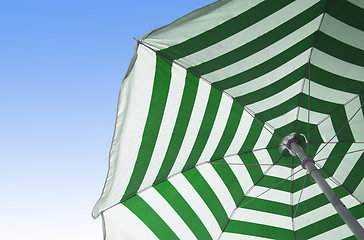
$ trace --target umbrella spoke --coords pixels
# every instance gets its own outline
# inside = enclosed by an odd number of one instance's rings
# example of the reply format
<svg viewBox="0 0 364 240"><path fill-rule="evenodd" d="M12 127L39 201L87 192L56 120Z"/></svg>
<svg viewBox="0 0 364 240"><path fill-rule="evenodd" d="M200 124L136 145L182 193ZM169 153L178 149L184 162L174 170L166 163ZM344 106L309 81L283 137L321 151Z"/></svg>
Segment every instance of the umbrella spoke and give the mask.
<svg viewBox="0 0 364 240"><path fill-rule="evenodd" d="M304 189L308 174L307 175L308 171L307 170L305 176L304 180L300 193L298 200L297 205L294 212L293 217L294 219L297 213L298 208L301 200L302 194Z"/></svg>

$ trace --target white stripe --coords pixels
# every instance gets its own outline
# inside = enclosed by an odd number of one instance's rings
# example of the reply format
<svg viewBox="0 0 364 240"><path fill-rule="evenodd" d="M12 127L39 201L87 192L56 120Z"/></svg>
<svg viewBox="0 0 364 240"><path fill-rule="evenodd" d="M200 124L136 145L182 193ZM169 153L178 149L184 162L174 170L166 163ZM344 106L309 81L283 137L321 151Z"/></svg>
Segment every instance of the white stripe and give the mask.
<svg viewBox="0 0 364 240"><path fill-rule="evenodd" d="M250 109L256 114L271 108L278 106L288 100L294 97L301 92L303 81L304 80L300 80L285 89L281 91L276 94L266 98L258 102L257 102L246 106Z"/></svg>
<svg viewBox="0 0 364 240"><path fill-rule="evenodd" d="M263 75L255 79L237 86L230 88L225 91L234 97L241 96L255 91L272 84L276 82L307 63L310 51L310 48L299 55L295 57L286 63Z"/></svg>
<svg viewBox="0 0 364 240"><path fill-rule="evenodd" d="M197 169L201 174L216 195L223 207L228 217L232 213L236 206L234 201L228 189L223 181L220 177L216 172L214 168L209 164L203 164L205 165L198 166Z"/></svg>
<svg viewBox="0 0 364 240"><path fill-rule="evenodd" d="M222 68L202 76L210 81L214 82L222 80L248 70L274 57L288 49L307 37L317 30L319 24L322 17L321 15L297 30L276 42L261 50L239 61ZM241 43L238 40L237 43Z"/></svg>
<svg viewBox="0 0 364 240"><path fill-rule="evenodd" d="M322 138L324 142L328 142L331 140L331 142L337 142L339 141L336 135L336 133L331 120L331 117L328 118L324 120L326 121L324 121L318 125L318 130L319 128L320 135ZM330 139L332 138L332 140Z"/></svg>
<svg viewBox="0 0 364 240"><path fill-rule="evenodd" d="M150 162L150 163L142 183L139 189L140 190L152 185L159 171L165 156L167 150L169 145L170 139L172 135L182 97L184 88L185 81L186 71L177 65L173 63L172 69L172 73L171 82L165 109L160 128L156 142Z"/></svg>
<svg viewBox="0 0 364 240"><path fill-rule="evenodd" d="M144 127L147 119L154 81L156 56L154 52L140 44L137 51L137 59L132 69L127 78L123 81L120 92L119 99L116 126L112 146L110 153L110 164L107 178L102 195L96 204L92 213L94 217L98 216L101 211L119 202L126 188L131 176L137 157L142 138Z"/></svg>
<svg viewBox="0 0 364 240"><path fill-rule="evenodd" d="M232 233L227 232L223 232L220 239L223 240L266 240L270 238L265 238L259 237L248 235Z"/></svg>
<svg viewBox="0 0 364 240"><path fill-rule="evenodd" d="M314 48L311 59L311 63L316 66L322 69L335 74L341 76L355 80L359 81L364 82L364 77L363 79L364 71L364 67L350 63L334 57L323 52L315 48Z"/></svg>
<svg viewBox="0 0 364 240"><path fill-rule="evenodd" d="M272 30L278 26L286 22L312 6L318 1L308 1L300 0L294 2L279 10L270 15L262 20L227 38L209 47L205 48L186 57L179 60L180 63L188 67L196 65L210 60L222 55L250 42Z"/></svg>
<svg viewBox="0 0 364 240"><path fill-rule="evenodd" d="M298 118L299 120L304 122L308 122L308 113L309 115L309 122L312 124L317 124L328 116L328 115L323 113L312 111L311 108L309 112L308 109L301 107L300 109L300 113Z"/></svg>
<svg viewBox="0 0 364 240"><path fill-rule="evenodd" d="M345 155L341 161L334 174L333 177L335 179L341 183L344 183L346 179L363 153L364 152L360 151L354 153ZM350 152L363 149L361 144L354 144L349 148L348 152Z"/></svg>
<svg viewBox="0 0 364 240"><path fill-rule="evenodd" d="M237 129L233 139L226 153L226 155L238 153L242 146L249 132L251 125L252 124L254 119L248 112L244 110Z"/></svg>
<svg viewBox="0 0 364 240"><path fill-rule="evenodd" d="M199 84L194 105L189 122L183 141L175 162L170 173L170 175L181 171L185 164L191 152L198 134L203 118L209 97L209 94L212 86L203 81L199 79Z"/></svg>
<svg viewBox="0 0 364 240"><path fill-rule="evenodd" d="M357 6L364 9L364 2L361 0L348 0L348 1Z"/></svg>
<svg viewBox="0 0 364 240"><path fill-rule="evenodd" d="M220 141L227 123L233 100L225 94L223 94L220 102L218 111L212 128L207 142L201 155L198 161L198 163L211 160L212 156Z"/></svg>
<svg viewBox="0 0 364 240"><path fill-rule="evenodd" d="M237 208L237 209L234 213L231 219L241 221L254 223L271 226L281 228L292 230L292 221L291 217L284 216L276 214L247 209L243 208Z"/></svg>
<svg viewBox="0 0 364 240"><path fill-rule="evenodd" d="M153 210L170 228L177 236L178 238L183 239L197 239L195 236L186 224L169 204L154 188L149 188L148 190L141 193L139 195Z"/></svg>
<svg viewBox="0 0 364 240"><path fill-rule="evenodd" d="M273 201L286 204L290 204L291 201L290 200L291 193L275 189L271 189L264 187L258 186L254 186L251 191L246 195L252 197L256 197L260 194L259 199L263 199L271 201Z"/></svg>
<svg viewBox="0 0 364 240"><path fill-rule="evenodd" d="M268 128L267 124L265 124L256 143L254 147L254 149L259 149L266 148L268 145L270 141L273 136L271 132L266 129Z"/></svg>
<svg viewBox="0 0 364 240"><path fill-rule="evenodd" d="M276 129L277 129L290 123L296 120L297 118L298 107L297 107L286 113L276 118L272 119L266 122L270 125Z"/></svg>
<svg viewBox="0 0 364 240"><path fill-rule="evenodd" d="M320 27L320 31L321 31L330 36L342 42L357 48L364 50L364 32L351 26L344 23L336 19L328 14L326 14L323 20L322 26Z"/></svg>
<svg viewBox="0 0 364 240"><path fill-rule="evenodd" d="M260 151L255 151L253 152L259 164L264 164L260 166L263 172L264 172L270 167L267 165L263 165L266 164L273 164L273 162L267 150L258 150ZM272 137L272 135L264 126L259 137L253 149L259 149L266 148L270 141Z"/></svg>
<svg viewBox="0 0 364 240"><path fill-rule="evenodd" d="M299 108L297 107L282 115L276 118L269 120L267 123L271 125L276 129L277 129L288 124L297 119L297 113L299 109L299 115L298 120L305 122L308 122L308 110L302 107ZM315 124L316 124L327 117L327 115L318 112L310 111L310 123Z"/></svg>
<svg viewBox="0 0 364 240"><path fill-rule="evenodd" d="M348 237L353 236L353 234L349 228L346 224L343 224L343 225L320 234L310 239L314 240L331 239L344 239ZM362 218L357 220L362 226L364 226L364 218Z"/></svg>
<svg viewBox="0 0 364 240"><path fill-rule="evenodd" d="M325 143L321 143L318 149L324 148L314 157L314 160L318 160L329 157L331 153L331 151L335 148L336 144L331 144L331 143L326 145ZM326 160L318 161L318 163L323 167L328 159L324 159Z"/></svg>
<svg viewBox="0 0 364 240"><path fill-rule="evenodd" d="M280 178L283 180L292 175L292 169L290 167L282 166L279 165L279 163L278 161L278 165L274 165L267 173L266 175L275 177ZM284 181L288 181L292 178L291 177L286 180Z"/></svg>
<svg viewBox="0 0 364 240"><path fill-rule="evenodd" d="M273 162L267 150L261 150L259 151L255 151L253 152L259 164L261 164L260 167L263 172L264 172L271 166L268 166L273 164Z"/></svg>
<svg viewBox="0 0 364 240"><path fill-rule="evenodd" d="M240 185L244 192L245 194L254 184L247 169L245 165L229 165L239 182ZM227 163L238 164L243 164L243 163L239 156L235 155L232 155L234 156L224 158Z"/></svg>
<svg viewBox="0 0 364 240"><path fill-rule="evenodd" d="M141 239L156 240L158 239L150 229L132 212L126 207L122 204L119 204L103 212L105 223L105 228L106 236L105 240L128 239L132 240Z"/></svg>
<svg viewBox="0 0 364 240"><path fill-rule="evenodd" d="M304 92L306 94L316 98L322 100L339 104L343 104L347 102L348 100L353 98L356 95L354 94L338 90L328 87L319 84L312 81L310 83L309 85L308 81L309 80L306 80L303 93ZM309 86L310 84L310 93L309 90Z"/></svg>
<svg viewBox="0 0 364 240"><path fill-rule="evenodd" d="M307 174L307 171L303 169L301 165L296 166L293 170L294 175L294 179L297 179L303 177Z"/></svg>
<svg viewBox="0 0 364 240"><path fill-rule="evenodd" d="M359 184L353 193L354 196L358 198L361 202L364 202L364 177Z"/></svg>
<svg viewBox="0 0 364 240"><path fill-rule="evenodd" d="M322 194L322 191L317 184L312 184L312 185L305 187L302 193L302 196L301 193L301 189L297 190L294 194L293 192L293 205L296 205L298 202L300 196L301 194L301 197L300 202L302 202L312 198L320 194ZM326 181L331 188L334 188L338 186L330 180L328 178ZM310 177L312 176L308 175L306 181L315 181Z"/></svg>
<svg viewBox="0 0 364 240"><path fill-rule="evenodd" d="M364 130L363 132L364 124L364 120L363 109L361 106L362 104L360 100L360 97L357 97L345 106L345 109L348 121L350 120L349 125L353 136L356 142L364 141Z"/></svg>
<svg viewBox="0 0 364 240"><path fill-rule="evenodd" d="M242 5L240 1L219 1L192 12L168 25L153 31L151 35L147 34L143 35L143 42L149 44L156 50L167 48L168 46L172 46L194 37L229 20L259 4L263 0L246 0Z"/></svg>
<svg viewBox="0 0 364 240"><path fill-rule="evenodd" d="M299 216L294 219L295 226L295 230L298 230L302 228L312 224L316 222L329 217L337 213L335 209L332 205L333 204L329 203L325 205ZM342 198L340 199L343 203L348 209L355 206L360 204L351 196L349 195Z"/></svg>
<svg viewBox="0 0 364 240"><path fill-rule="evenodd" d="M205 203L199 195L188 181L183 175L184 174L180 174L174 177L169 180L172 184L182 196L188 204L193 210L202 222L214 240L220 234L221 230L215 218Z"/></svg>

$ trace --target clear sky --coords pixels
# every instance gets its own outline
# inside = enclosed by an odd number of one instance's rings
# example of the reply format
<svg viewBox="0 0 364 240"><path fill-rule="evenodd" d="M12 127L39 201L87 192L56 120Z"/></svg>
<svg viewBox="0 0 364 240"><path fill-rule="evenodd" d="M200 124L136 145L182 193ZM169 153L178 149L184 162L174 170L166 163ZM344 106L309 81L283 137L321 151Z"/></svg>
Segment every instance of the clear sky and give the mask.
<svg viewBox="0 0 364 240"><path fill-rule="evenodd" d="M31 1L19 0L0 1L0 194L0 239L13 240L89 240L102 239L101 219L94 220L91 216L92 207L99 197L105 180L108 166L108 154L113 133L119 88L124 74L131 59L135 43L133 37L140 39L142 35L156 28L163 26L193 10L213 2L212 0L188 0L184 1L162 0L117 1L73 0L35 0Z"/></svg>

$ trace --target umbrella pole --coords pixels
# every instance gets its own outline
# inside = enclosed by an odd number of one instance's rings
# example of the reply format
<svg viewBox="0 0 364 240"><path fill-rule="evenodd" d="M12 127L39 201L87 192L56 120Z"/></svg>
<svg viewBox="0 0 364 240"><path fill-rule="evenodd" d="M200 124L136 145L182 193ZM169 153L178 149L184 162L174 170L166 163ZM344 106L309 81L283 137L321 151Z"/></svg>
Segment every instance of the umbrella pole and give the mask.
<svg viewBox="0 0 364 240"><path fill-rule="evenodd" d="M343 220L347 225L356 237L358 239L364 239L364 231L362 227L342 202L325 180L316 167L314 160L308 157L308 156L301 147L295 139L291 139L287 144L287 148L288 148L299 157L302 162L302 167L308 171L309 173L319 186L325 195L331 203Z"/></svg>

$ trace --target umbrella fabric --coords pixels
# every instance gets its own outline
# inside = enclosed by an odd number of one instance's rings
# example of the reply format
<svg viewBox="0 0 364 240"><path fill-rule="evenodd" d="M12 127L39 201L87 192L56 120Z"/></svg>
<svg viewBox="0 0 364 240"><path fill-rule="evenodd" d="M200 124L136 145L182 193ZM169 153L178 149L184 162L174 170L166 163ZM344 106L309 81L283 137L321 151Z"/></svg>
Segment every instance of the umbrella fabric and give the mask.
<svg viewBox="0 0 364 240"><path fill-rule="evenodd" d="M307 172L301 167L299 159L282 150L282 141L285 136L295 133L303 139L301 144L310 157L314 159L322 175L361 225L364 225L364 119L363 115L364 93L364 4L361 0L291 1L226 0L219 1L193 12L168 25L146 34L137 44L134 56L121 87L115 130L110 155L110 165L103 192L93 211L94 218L102 214L105 239L355 239L348 228Z"/></svg>

